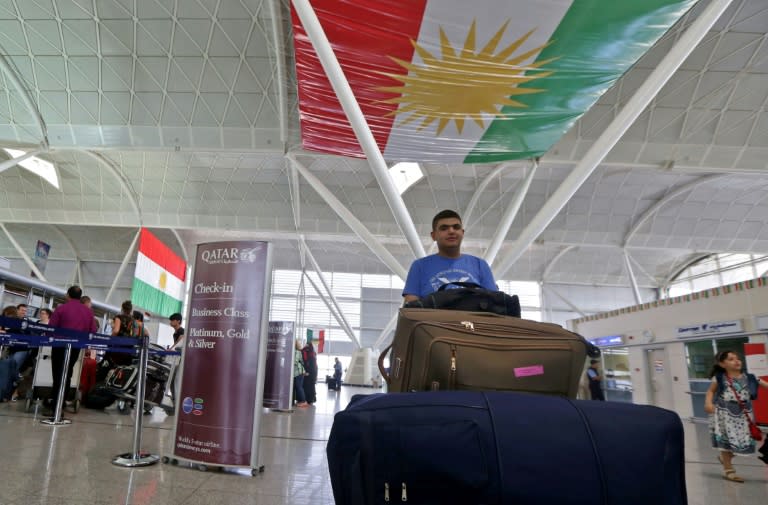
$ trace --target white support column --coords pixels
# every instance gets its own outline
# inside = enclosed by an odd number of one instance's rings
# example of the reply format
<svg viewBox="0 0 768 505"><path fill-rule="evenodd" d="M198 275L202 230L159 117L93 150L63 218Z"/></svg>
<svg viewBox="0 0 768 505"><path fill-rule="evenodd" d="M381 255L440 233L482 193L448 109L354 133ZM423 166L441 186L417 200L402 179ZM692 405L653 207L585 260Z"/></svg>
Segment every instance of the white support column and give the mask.
<svg viewBox="0 0 768 505"><path fill-rule="evenodd" d="M18 75L12 64L7 60L5 55L0 52L0 73L4 72L18 92L31 115L35 118L41 133L41 143L46 150L49 145L47 128L45 122L39 109L32 98L30 91L24 85L22 81L22 77Z"/></svg>
<svg viewBox="0 0 768 505"><path fill-rule="evenodd" d="M547 284L543 284L542 287L553 294L562 301L570 308L581 316L585 318L587 314L571 302L556 290L552 286Z"/></svg>
<svg viewBox="0 0 768 505"><path fill-rule="evenodd" d="M78 258L76 261L77 285L83 288L83 278L82 271L81 262Z"/></svg>
<svg viewBox="0 0 768 505"><path fill-rule="evenodd" d="M132 255L138 241L141 232L141 228L139 228L124 257L116 275L110 288L105 298L105 303L109 303L109 300L113 293Z"/></svg>
<svg viewBox="0 0 768 505"><path fill-rule="evenodd" d="M314 189L337 214L358 236L369 248L394 274L399 276L404 281L407 276L407 271L397 260L357 218L343 204L321 181L297 160L292 154L288 154L287 156L294 166Z"/></svg>
<svg viewBox="0 0 768 505"><path fill-rule="evenodd" d="M641 304L642 300L637 281L632 268L628 252L626 249L623 249L623 255L625 266L633 291L636 304Z"/></svg>
<svg viewBox="0 0 768 505"><path fill-rule="evenodd" d="M272 36L275 54L276 72L276 85L278 89L278 109L280 129L280 139L284 150L287 143L287 118L286 91L285 64L284 53L285 49L284 44L284 38L281 10L281 0L269 0L269 7L272 29Z"/></svg>
<svg viewBox="0 0 768 505"><path fill-rule="evenodd" d="M300 184L298 170L296 166L297 162L294 158L290 158L294 161L288 163L290 169L288 172L291 201L294 220L294 225L297 231L301 229L301 209L300 188Z"/></svg>
<svg viewBox="0 0 768 505"><path fill-rule="evenodd" d="M495 232L491 243L485 253L485 259L488 264L492 265L501 247L522 204L537 170L539 164L537 160L533 160L531 167L523 182L517 189L512 201L502 217Z"/></svg>
<svg viewBox="0 0 768 505"><path fill-rule="evenodd" d="M359 342L341 309L339 304L334 295L322 271L302 236L300 236L300 242L306 254L306 258L309 259L310 264L317 274L323 287L338 315L337 319L340 325L344 330L357 348L361 347ZM313 281L309 278L311 283Z"/></svg>
<svg viewBox="0 0 768 505"><path fill-rule="evenodd" d="M184 261L189 264L189 260L187 251L185 245L178 232L175 228L170 229L177 241L180 247Z"/></svg>
<svg viewBox="0 0 768 505"><path fill-rule="evenodd" d="M38 149L33 151L28 152L24 155L1 162L0 163L0 173L13 167L25 160L38 155L42 153L42 150Z"/></svg>
<svg viewBox="0 0 768 505"><path fill-rule="evenodd" d="M425 256L424 248L412 219L393 181L389 175L388 168L366 120L315 12L308 0L292 0L296 12L345 113L376 178L397 223L407 240L415 257L420 258Z"/></svg>
<svg viewBox="0 0 768 505"><path fill-rule="evenodd" d="M511 267L546 228L628 129L675 72L705 36L733 0L713 0L693 22L687 30L609 125L605 132L595 141L585 155L542 208L523 231L509 253L500 262L494 273L496 278L502 278Z"/></svg>
<svg viewBox="0 0 768 505"><path fill-rule="evenodd" d="M4 232L13 246L17 251L23 260L30 268L34 272L35 276L43 282L48 282L44 276L37 267L29 256L23 249L20 245L10 233L7 229L3 223L0 223L0 227Z"/></svg>
<svg viewBox="0 0 768 505"><path fill-rule="evenodd" d="M348 327L345 326L343 319L337 310L313 279L305 271L303 273L325 305L329 310L334 318L342 329L343 329L355 346L356 349L360 349L360 343Z"/></svg>
<svg viewBox="0 0 768 505"><path fill-rule="evenodd" d="M510 163L501 163L483 179L475 190L467 206L462 213L462 220L465 225L469 225L476 206L480 198L490 183L504 171L505 169L514 166Z"/></svg>

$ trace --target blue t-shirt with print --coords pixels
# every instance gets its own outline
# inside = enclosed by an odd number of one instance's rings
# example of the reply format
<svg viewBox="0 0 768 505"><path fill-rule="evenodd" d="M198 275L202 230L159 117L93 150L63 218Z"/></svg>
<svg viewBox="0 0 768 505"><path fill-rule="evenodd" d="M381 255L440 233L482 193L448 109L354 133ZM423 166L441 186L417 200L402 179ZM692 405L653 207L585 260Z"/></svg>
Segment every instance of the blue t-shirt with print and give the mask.
<svg viewBox="0 0 768 505"><path fill-rule="evenodd" d="M494 278L489 266L485 260L468 254L463 254L458 258L449 258L434 254L414 261L409 271L403 292L403 296L408 295L425 296L437 290L444 284L452 282L471 282L491 290L498 290Z"/></svg>

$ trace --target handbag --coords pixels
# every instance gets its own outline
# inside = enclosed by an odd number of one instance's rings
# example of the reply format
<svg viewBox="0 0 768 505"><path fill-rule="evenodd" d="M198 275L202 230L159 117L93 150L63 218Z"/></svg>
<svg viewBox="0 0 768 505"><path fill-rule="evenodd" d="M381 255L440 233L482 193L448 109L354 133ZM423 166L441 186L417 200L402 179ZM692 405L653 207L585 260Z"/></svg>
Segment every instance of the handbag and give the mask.
<svg viewBox="0 0 768 505"><path fill-rule="evenodd" d="M746 415L751 437L755 440L760 442L763 438L763 434L757 425L753 422L748 413L743 402L733 386L733 380L731 377L727 377L728 384L733 392L741 410Z"/></svg>

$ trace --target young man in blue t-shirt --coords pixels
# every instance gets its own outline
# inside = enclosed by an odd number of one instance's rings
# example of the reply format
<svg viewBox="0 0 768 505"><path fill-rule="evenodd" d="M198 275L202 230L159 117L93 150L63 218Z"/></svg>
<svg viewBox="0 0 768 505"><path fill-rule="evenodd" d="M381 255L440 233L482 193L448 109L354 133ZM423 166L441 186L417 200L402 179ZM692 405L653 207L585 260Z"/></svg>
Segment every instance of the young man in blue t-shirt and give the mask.
<svg viewBox="0 0 768 505"><path fill-rule="evenodd" d="M468 254L461 254L460 249L464 234L464 230L459 214L451 210L443 210L433 218L431 237L436 243L438 248L438 253L415 260L410 268L402 295L406 302L417 299L438 290L442 285L454 282L467 282L474 283L491 290L498 290L490 268L485 260Z"/></svg>

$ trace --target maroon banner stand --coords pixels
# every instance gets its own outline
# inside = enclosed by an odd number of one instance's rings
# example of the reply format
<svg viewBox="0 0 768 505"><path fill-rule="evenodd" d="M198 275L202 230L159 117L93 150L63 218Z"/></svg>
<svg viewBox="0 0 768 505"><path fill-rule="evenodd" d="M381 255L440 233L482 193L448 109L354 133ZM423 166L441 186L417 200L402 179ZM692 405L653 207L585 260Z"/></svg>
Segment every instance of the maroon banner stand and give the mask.
<svg viewBox="0 0 768 505"><path fill-rule="evenodd" d="M294 323L285 321L270 321L268 337L264 394L263 399L263 407L279 411L292 411L292 403L293 369L294 335Z"/></svg>
<svg viewBox="0 0 768 505"><path fill-rule="evenodd" d="M202 471L210 465L219 467L250 468L253 475L264 469L259 463L259 440L266 354L269 295L271 284L271 243L256 241L238 241L199 244L197 249L187 318L186 343L183 351L176 423L173 435L173 457L162 459L174 463L184 461L194 464Z"/></svg>

